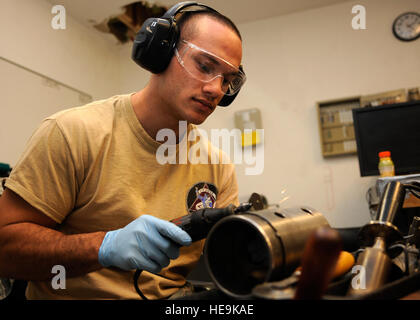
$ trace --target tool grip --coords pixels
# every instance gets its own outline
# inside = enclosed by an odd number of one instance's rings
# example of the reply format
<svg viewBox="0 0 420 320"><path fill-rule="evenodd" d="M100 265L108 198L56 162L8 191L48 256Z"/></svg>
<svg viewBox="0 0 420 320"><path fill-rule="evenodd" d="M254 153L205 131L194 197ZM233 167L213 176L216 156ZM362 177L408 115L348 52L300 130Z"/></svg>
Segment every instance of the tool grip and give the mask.
<svg viewBox="0 0 420 320"><path fill-rule="evenodd" d="M333 278L335 268L337 260L341 251L341 239L337 231L330 228L323 227L316 230L309 238L306 244L302 258L302 271L295 294L294 299L298 300L309 299L320 299L325 292L331 279Z"/></svg>
<svg viewBox="0 0 420 320"><path fill-rule="evenodd" d="M223 208L206 208L195 211L183 216L170 221L175 224L181 228L189 234L193 242L206 238L212 227L222 218L235 213L235 205L230 205Z"/></svg>

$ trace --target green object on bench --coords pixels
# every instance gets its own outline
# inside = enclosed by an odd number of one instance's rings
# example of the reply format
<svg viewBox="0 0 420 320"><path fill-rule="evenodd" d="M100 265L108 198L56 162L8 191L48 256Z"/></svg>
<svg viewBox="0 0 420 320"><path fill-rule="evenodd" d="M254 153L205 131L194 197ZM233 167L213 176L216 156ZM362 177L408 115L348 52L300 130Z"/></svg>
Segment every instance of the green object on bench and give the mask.
<svg viewBox="0 0 420 320"><path fill-rule="evenodd" d="M8 176L11 170L11 168L9 164L3 163L0 162L0 177L3 177Z"/></svg>

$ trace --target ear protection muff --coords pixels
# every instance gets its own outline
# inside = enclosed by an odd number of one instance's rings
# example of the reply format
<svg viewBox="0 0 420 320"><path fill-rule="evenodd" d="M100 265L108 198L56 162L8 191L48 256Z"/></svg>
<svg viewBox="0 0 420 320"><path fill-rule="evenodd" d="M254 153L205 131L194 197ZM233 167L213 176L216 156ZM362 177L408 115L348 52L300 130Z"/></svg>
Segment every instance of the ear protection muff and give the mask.
<svg viewBox="0 0 420 320"><path fill-rule="evenodd" d="M153 73L160 73L164 71L169 64L174 52L174 49L177 43L179 35L179 31L176 22L176 15L180 13L185 8L193 6L198 6L207 10L216 12L217 11L205 5L190 1L179 3L170 8L161 18L148 18L144 23L134 39L132 54L132 59L139 65L145 69Z"/></svg>
<svg viewBox="0 0 420 320"><path fill-rule="evenodd" d="M174 53L174 49L177 43L179 36L179 31L176 22L176 15L180 13L185 8L193 6L197 6L213 12L217 11L205 5L191 1L187 1L176 4L172 7L160 18L150 18L146 19L134 40L132 52L132 59L141 67L155 74L163 72L168 66ZM231 96L224 96L219 103L220 106L227 106L231 104L239 92Z"/></svg>

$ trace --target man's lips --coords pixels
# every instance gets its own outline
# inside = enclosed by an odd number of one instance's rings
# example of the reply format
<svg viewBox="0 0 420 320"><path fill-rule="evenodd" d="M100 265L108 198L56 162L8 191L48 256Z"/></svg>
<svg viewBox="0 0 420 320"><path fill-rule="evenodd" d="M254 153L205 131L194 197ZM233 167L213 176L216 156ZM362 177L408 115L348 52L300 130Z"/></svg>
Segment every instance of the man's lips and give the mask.
<svg viewBox="0 0 420 320"><path fill-rule="evenodd" d="M211 102L207 100L198 98L192 98L193 100L198 102L212 110L216 109L215 108L215 105Z"/></svg>

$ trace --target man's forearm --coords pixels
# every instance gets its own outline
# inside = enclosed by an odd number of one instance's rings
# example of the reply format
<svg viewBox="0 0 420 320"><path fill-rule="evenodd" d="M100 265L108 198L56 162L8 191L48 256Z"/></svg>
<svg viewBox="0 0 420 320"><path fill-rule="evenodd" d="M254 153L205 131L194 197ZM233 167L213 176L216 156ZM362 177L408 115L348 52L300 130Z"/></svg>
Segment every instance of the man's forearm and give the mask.
<svg viewBox="0 0 420 320"><path fill-rule="evenodd" d="M52 229L32 223L25 223L8 224L0 229L0 277L28 280L46 280L51 278L55 275L51 272L54 265L61 265L65 267L67 277L79 276L102 268L98 261L98 252L106 232L99 232L83 234L67 235Z"/></svg>

